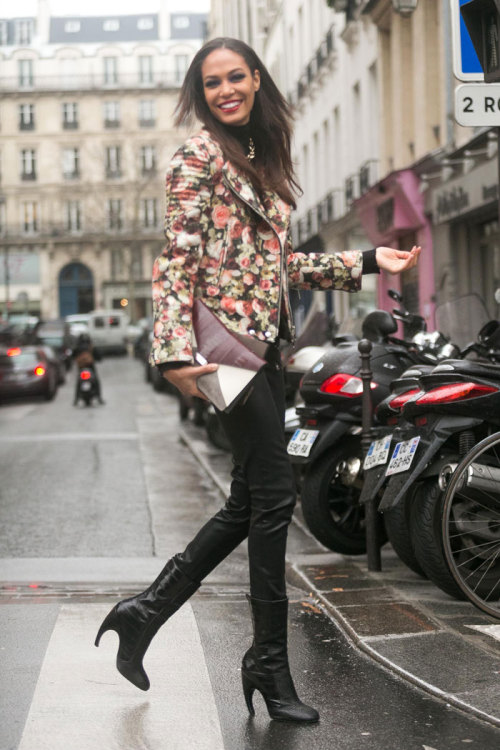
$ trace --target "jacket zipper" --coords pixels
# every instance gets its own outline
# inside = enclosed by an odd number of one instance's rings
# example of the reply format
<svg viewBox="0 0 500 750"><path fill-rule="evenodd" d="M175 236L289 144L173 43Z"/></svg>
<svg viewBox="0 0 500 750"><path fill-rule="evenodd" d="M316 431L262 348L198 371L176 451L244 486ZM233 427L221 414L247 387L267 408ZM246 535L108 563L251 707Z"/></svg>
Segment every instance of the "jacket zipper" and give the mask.
<svg viewBox="0 0 500 750"><path fill-rule="evenodd" d="M222 177L223 181L230 190L235 195L270 226L277 238L280 246L280 281L279 288L278 311L278 335L279 335L281 311L281 306L283 294L284 259L284 249L279 234L264 213L255 208L252 204L240 195L232 186L224 175ZM285 301L285 305L288 316L289 329L292 343L295 343L295 329L292 318L291 311L291 307L288 296L288 284L287 286L287 293Z"/></svg>

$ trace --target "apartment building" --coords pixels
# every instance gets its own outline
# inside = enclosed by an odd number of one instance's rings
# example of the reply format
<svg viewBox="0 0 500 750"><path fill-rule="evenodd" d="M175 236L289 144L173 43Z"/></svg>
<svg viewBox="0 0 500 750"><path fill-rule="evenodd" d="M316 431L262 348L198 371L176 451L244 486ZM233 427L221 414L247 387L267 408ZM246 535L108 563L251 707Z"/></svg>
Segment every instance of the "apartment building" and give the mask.
<svg viewBox="0 0 500 750"><path fill-rule="evenodd" d="M170 158L187 133L173 129L173 114L181 82L192 58L206 36L206 15L197 13L171 11L171 2L162 0L160 12L130 15L87 17L51 17L46 0L39 0L37 17L5 20L0 17L0 306L3 312L33 312L47 319L101 307L125 307L133 320L150 314L150 276L153 259L160 253L163 244L164 176Z"/></svg>
<svg viewBox="0 0 500 750"><path fill-rule="evenodd" d="M455 295L473 290L489 299L500 282L500 268L495 175L496 136L486 128L463 128L454 121L454 80L452 69L450 6L448 0L266 0L254 3L247 0L214 0L210 20L210 36L225 34L241 37L254 46L293 107L296 118L294 152L303 191L293 225L294 246L307 252L319 247L331 250L389 245L407 249L418 243L424 248L419 267L399 277L366 277L361 295L333 295L334 302L327 299L329 309L335 308L337 318L360 318L372 304L390 309L387 288L394 287L402 291L409 309L422 312L432 328L435 305Z"/></svg>

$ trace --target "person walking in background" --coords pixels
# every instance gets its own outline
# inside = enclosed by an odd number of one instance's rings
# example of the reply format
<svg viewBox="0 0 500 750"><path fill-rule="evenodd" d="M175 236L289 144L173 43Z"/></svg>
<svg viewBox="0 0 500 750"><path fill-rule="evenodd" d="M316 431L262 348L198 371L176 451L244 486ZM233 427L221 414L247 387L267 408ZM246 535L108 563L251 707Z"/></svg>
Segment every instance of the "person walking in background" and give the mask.
<svg viewBox="0 0 500 750"><path fill-rule="evenodd" d="M231 332L262 343L267 363L256 377L250 395L228 411L218 413L232 448L234 463L230 495L224 507L203 526L184 551L173 556L146 591L118 603L101 624L95 644L107 630L115 630L120 638L116 664L120 673L143 691L150 686L141 660L160 626L199 588L201 581L247 537L254 639L244 656L241 670L243 690L249 712L254 713L252 698L255 689L263 695L271 719L312 722L319 720L318 712L298 699L289 668L287 649L287 599L285 579L285 559L287 532L295 504L295 486L283 430L285 402L279 339L292 340L294 335L288 288L359 291L363 273L405 271L417 263L420 247L408 252L382 247L363 253L353 250L336 253L294 253L289 239L290 217L299 190L290 154L291 118L289 107L255 52L239 39L220 38L208 41L194 57L183 84L176 113L178 126L195 116L204 126L175 153L166 176L166 246L153 268L154 336L151 359L183 395L203 397L197 386L197 378L218 368L213 363L198 367L193 356L193 301L199 298Z"/></svg>

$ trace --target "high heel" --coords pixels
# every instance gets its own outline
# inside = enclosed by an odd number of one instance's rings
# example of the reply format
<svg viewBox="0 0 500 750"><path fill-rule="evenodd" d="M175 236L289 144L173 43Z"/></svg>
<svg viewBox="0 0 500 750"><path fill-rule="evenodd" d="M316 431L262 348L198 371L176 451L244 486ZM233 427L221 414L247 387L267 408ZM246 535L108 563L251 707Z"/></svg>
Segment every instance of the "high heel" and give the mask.
<svg viewBox="0 0 500 750"><path fill-rule="evenodd" d="M95 646L98 647L102 636L104 633L110 630L113 630L119 634L119 618L117 612L117 605L109 613L101 625L97 634L95 641Z"/></svg>
<svg viewBox="0 0 500 750"><path fill-rule="evenodd" d="M265 601L247 597L251 606L254 635L254 642L243 658L242 669L242 681L244 696L249 712L253 717L254 713L252 696L255 690L259 691L264 699L270 717L275 720L316 723L319 719L319 713L313 708L305 704L298 698L289 669L287 650L287 622L288 600Z"/></svg>
<svg viewBox="0 0 500 750"><path fill-rule="evenodd" d="M108 614L100 626L95 641L95 646L99 646L102 635L112 629L119 635L119 645L116 660L116 667L121 674L138 688L145 691L149 689L150 682L142 664L144 656L153 638L160 628L201 585L192 581L179 568L174 557L172 558L149 588L137 596L119 602Z"/></svg>
<svg viewBox="0 0 500 750"><path fill-rule="evenodd" d="M242 683L243 691L247 707L249 712L251 716L255 716L255 711L253 705L253 695L255 688L246 674L242 670Z"/></svg>

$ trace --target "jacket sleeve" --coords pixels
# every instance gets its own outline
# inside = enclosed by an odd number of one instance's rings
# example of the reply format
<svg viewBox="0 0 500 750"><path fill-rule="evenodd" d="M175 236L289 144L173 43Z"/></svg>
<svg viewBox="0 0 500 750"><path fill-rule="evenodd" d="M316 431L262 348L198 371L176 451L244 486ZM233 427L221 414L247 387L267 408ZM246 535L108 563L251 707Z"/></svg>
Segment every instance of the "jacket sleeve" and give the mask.
<svg viewBox="0 0 500 750"><path fill-rule="evenodd" d="M202 145L191 139L173 157L166 177L166 207L165 228L166 244L162 254L156 260L153 269L153 299L154 333L150 360L153 365L169 361L193 362L192 341L192 316L193 296L199 265L204 250L209 224L212 187L210 156Z"/></svg>
<svg viewBox="0 0 500 750"><path fill-rule="evenodd" d="M358 291L361 287L361 281L363 264L362 251L347 251L336 253L293 253L290 240L287 243L287 263L289 283L292 288L308 290L339 290L351 292Z"/></svg>

